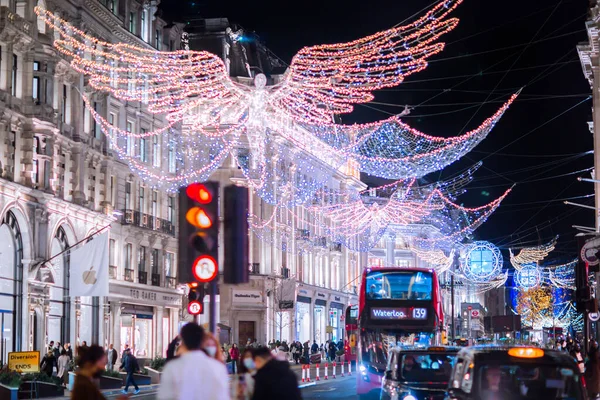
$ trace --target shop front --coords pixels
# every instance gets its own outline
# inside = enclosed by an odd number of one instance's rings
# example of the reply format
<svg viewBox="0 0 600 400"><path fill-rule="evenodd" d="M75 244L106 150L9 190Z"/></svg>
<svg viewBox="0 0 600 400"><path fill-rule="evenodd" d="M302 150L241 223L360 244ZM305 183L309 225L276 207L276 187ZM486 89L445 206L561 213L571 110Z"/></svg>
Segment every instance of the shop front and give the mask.
<svg viewBox="0 0 600 400"><path fill-rule="evenodd" d="M315 295L314 318L314 331L313 336L314 340L316 340L318 344L323 344L329 339L326 332L327 322L328 324L327 311L327 295L322 292L316 292Z"/></svg>
<svg viewBox="0 0 600 400"><path fill-rule="evenodd" d="M266 309L263 290L255 290L237 289L231 288L231 310L232 312L233 342L243 346L249 341L256 339L260 342L264 342L265 333L262 328ZM226 319L221 322L229 322Z"/></svg>
<svg viewBox="0 0 600 400"><path fill-rule="evenodd" d="M164 355L168 345L178 332L179 318L179 312L182 302L182 295L175 291L167 291L158 287L150 289L135 287L120 283L111 282L107 308L108 312L105 318L108 322L105 326L105 345L112 343L121 353L127 344L138 359L148 359L160 354Z"/></svg>
<svg viewBox="0 0 600 400"><path fill-rule="evenodd" d="M311 290L300 288L297 295L296 302L296 339L303 343L307 341L312 341L311 328L311 314L312 296L313 292Z"/></svg>
<svg viewBox="0 0 600 400"><path fill-rule="evenodd" d="M345 305L346 301L341 296L332 294L330 295L329 310L329 321L328 325L330 326L331 335L330 339L336 342L344 338L344 323Z"/></svg>

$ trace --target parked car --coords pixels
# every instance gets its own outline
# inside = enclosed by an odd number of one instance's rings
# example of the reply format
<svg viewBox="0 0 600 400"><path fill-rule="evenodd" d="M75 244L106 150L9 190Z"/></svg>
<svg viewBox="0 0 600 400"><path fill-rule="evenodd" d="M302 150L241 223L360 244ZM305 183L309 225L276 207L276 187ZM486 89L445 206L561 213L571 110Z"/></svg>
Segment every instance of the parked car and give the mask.
<svg viewBox="0 0 600 400"><path fill-rule="evenodd" d="M455 400L484 400L488 399L511 400L540 399L547 400L560 399L583 400L587 398L582 377L578 367L574 360L568 353L534 347L496 346L474 346L461 349L457 356L448 390L449 398Z"/></svg>

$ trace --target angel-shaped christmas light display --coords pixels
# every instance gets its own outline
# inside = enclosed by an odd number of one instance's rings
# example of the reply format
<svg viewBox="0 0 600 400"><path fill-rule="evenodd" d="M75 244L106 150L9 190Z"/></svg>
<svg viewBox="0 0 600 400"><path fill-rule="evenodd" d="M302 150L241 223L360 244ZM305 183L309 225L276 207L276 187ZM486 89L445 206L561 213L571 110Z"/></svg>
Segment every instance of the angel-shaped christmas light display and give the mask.
<svg viewBox="0 0 600 400"><path fill-rule="evenodd" d="M184 50L164 52L122 43L107 43L89 35L39 6L36 11L54 31L56 49L70 59L72 68L88 77L89 88L111 94L118 99L143 103L151 113L167 115L167 125L147 132L129 132L112 124L94 110L89 97L82 95L88 110L107 136L114 152L144 180L154 187L173 191L192 182L206 180L230 155L244 173L245 183L267 202L294 206L310 202L316 193L325 187L333 172L349 163L367 174L393 179L417 178L447 166L464 155L485 138L513 100L514 96L479 127L461 136L449 138L432 137L413 129L395 117L375 123L360 125L342 125L335 123L335 116L351 112L354 105L371 101L375 90L398 85L408 76L426 68L428 59L443 50L444 44L437 39L456 27L458 19L447 17L463 0L443 0L414 22L347 43L306 47L295 56L287 72L274 85L268 86L265 75L256 75L253 88L229 77L226 65L219 57L209 52ZM136 148L139 139L157 140L173 155L171 162L149 164L142 161Z"/></svg>

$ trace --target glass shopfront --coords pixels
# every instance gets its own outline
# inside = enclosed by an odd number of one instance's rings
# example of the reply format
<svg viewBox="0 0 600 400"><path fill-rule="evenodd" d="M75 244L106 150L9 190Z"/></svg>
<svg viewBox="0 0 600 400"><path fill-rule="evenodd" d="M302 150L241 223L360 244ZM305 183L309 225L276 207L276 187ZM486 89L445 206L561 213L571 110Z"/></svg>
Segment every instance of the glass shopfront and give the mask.
<svg viewBox="0 0 600 400"><path fill-rule="evenodd" d="M343 331L342 316L344 312L344 305L340 303L332 302L330 304L330 319L329 324L332 328L332 340L336 341L336 342L344 338Z"/></svg>
<svg viewBox="0 0 600 400"><path fill-rule="evenodd" d="M14 332L13 327L14 310L15 264L15 246L13 236L8 225L5 224L0 227L0 254L2 254L0 261L0 365L6 362L8 352L12 352L14 347L13 336Z"/></svg>
<svg viewBox="0 0 600 400"><path fill-rule="evenodd" d="M303 343L307 341L311 340L310 324L311 312L310 314L311 304L311 298L302 296L297 296L296 311L296 339Z"/></svg>
<svg viewBox="0 0 600 400"><path fill-rule="evenodd" d="M318 344L324 344L328 338L326 334L326 324L327 320L326 309L326 301L319 299L315 300L314 315L314 340L316 340Z"/></svg>
<svg viewBox="0 0 600 400"><path fill-rule="evenodd" d="M121 334L120 332L121 352L124 348L125 344L128 344L136 358L153 358L152 348L153 338L152 328L153 324L153 307L133 305L123 305L121 312Z"/></svg>

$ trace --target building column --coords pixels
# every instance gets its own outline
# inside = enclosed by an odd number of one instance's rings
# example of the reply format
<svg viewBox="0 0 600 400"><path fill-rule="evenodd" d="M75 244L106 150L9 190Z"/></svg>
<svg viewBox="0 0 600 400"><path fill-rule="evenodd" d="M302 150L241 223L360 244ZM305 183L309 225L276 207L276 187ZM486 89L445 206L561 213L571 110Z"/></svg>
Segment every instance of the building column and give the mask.
<svg viewBox="0 0 600 400"><path fill-rule="evenodd" d="M395 264L395 236L391 235L390 235L386 237L386 266L394 266Z"/></svg>
<svg viewBox="0 0 600 400"><path fill-rule="evenodd" d="M121 311L120 302L110 301L110 311L111 309L110 315L112 326L111 339L108 341L113 343L114 347L118 352L120 358L121 354L120 329L121 329Z"/></svg>
<svg viewBox="0 0 600 400"><path fill-rule="evenodd" d="M156 336L154 354L157 355L163 356L163 345L164 347L163 340L163 307L155 307L156 329Z"/></svg>

